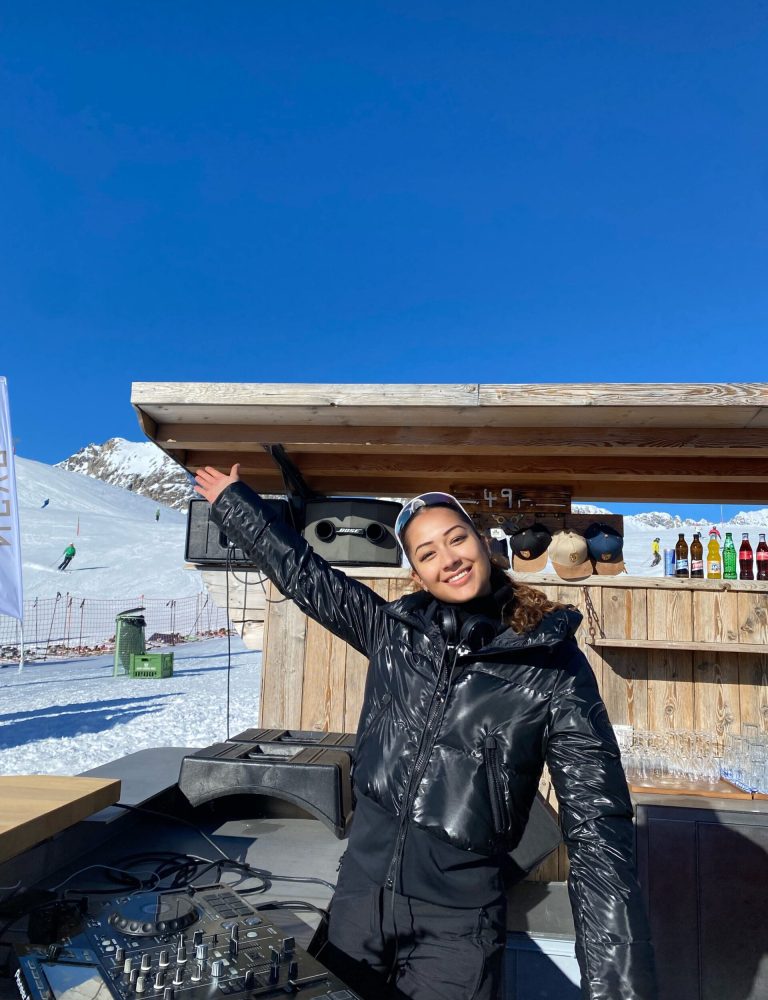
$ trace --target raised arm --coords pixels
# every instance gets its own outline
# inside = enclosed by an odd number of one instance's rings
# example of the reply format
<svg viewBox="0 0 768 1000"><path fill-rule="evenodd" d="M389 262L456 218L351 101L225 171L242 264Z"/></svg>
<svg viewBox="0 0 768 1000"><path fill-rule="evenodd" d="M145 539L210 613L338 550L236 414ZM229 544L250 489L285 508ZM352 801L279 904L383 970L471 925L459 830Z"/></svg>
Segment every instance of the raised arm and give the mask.
<svg viewBox="0 0 768 1000"><path fill-rule="evenodd" d="M582 997L586 1000L657 1000L654 960L647 915L635 873L633 811L615 737L590 666L575 642L569 643L569 661L553 695L546 758L559 803L561 826L570 861L569 891L576 930L576 949L582 975Z"/></svg>
<svg viewBox="0 0 768 1000"><path fill-rule="evenodd" d="M281 519L276 509L239 479L239 466L233 466L229 476L209 467L196 473L197 490L211 502L212 517L229 539L239 547L279 589L281 593L293 600L302 611L367 656L371 655L378 618L378 609L385 601L368 587L336 569L314 551L304 538Z"/></svg>

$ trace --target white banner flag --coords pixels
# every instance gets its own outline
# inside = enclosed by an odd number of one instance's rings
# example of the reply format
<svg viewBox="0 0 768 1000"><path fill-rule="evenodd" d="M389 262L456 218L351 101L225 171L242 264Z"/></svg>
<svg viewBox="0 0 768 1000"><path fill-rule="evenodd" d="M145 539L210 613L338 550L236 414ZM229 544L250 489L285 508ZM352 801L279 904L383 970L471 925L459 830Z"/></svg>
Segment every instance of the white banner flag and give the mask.
<svg viewBox="0 0 768 1000"><path fill-rule="evenodd" d="M23 616L23 600L21 547L12 435L6 378L0 375L0 613L22 620Z"/></svg>

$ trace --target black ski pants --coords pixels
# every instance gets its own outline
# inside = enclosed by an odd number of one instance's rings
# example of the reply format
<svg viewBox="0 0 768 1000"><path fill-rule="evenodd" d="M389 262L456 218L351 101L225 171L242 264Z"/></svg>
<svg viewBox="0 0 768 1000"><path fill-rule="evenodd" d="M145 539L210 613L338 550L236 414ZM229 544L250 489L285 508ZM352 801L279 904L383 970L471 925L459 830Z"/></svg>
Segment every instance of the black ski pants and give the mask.
<svg viewBox="0 0 768 1000"><path fill-rule="evenodd" d="M337 889L331 902L327 942L317 952L317 958L366 1000L500 1000L503 995L503 968L506 937L506 907L504 899L484 908L455 909L422 902L378 887L365 884L346 873L343 864Z"/></svg>
<svg viewBox="0 0 768 1000"><path fill-rule="evenodd" d="M64 570L68 566L71 561L73 557L69 556L64 558L62 562L58 567L59 570Z"/></svg>

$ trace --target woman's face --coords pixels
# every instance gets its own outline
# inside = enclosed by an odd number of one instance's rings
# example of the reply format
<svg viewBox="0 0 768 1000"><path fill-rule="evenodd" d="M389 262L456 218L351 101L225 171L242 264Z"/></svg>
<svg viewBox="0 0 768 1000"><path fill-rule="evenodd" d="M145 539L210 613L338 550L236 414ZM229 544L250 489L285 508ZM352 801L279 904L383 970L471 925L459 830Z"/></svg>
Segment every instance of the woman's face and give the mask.
<svg viewBox="0 0 768 1000"><path fill-rule="evenodd" d="M448 603L462 603L490 593L491 563L486 545L471 526L455 511L446 507L423 508L408 524L404 539L415 582L431 593L435 598Z"/></svg>

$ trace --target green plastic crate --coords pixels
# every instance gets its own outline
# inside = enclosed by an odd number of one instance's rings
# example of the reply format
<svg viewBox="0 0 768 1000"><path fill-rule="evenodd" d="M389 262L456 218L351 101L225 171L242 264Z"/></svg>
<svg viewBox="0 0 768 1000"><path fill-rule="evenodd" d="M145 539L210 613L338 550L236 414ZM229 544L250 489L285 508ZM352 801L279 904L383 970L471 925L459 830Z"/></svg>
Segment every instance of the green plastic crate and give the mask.
<svg viewBox="0 0 768 1000"><path fill-rule="evenodd" d="M130 654L129 676L133 678L165 678L173 676L173 663L174 653L158 653Z"/></svg>

